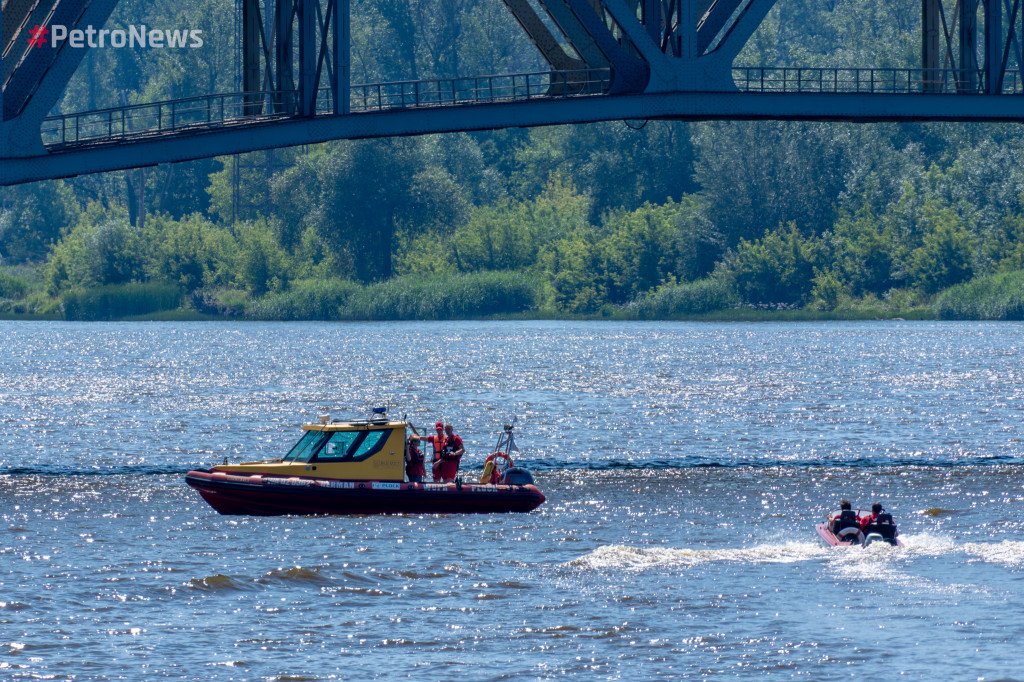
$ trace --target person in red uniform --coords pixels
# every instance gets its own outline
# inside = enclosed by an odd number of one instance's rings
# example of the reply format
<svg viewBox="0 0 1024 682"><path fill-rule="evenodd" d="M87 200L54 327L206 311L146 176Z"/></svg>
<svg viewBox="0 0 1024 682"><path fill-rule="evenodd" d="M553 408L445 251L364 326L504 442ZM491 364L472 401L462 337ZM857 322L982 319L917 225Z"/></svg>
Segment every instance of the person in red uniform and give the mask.
<svg viewBox="0 0 1024 682"><path fill-rule="evenodd" d="M870 516L866 516L860 517L860 523L862 532L866 529L868 525L877 521L879 516L884 510L880 502L873 502Z"/></svg>
<svg viewBox="0 0 1024 682"><path fill-rule="evenodd" d="M419 447L420 437L414 433L408 440L406 455L406 471L409 482L416 483L421 483L425 474L424 460L424 456Z"/></svg>
<svg viewBox="0 0 1024 682"><path fill-rule="evenodd" d="M441 474L442 453L445 443L444 426L444 422L437 422L435 425L436 434L422 437L422 440L429 442L433 447L432 472L433 482L442 481ZM410 424L410 428L418 435L416 428Z"/></svg>
<svg viewBox="0 0 1024 682"><path fill-rule="evenodd" d="M440 471L442 482L453 482L457 474L461 459L465 451L462 439L453 432L453 426L450 422L444 425L445 436L445 440L443 444L441 456Z"/></svg>

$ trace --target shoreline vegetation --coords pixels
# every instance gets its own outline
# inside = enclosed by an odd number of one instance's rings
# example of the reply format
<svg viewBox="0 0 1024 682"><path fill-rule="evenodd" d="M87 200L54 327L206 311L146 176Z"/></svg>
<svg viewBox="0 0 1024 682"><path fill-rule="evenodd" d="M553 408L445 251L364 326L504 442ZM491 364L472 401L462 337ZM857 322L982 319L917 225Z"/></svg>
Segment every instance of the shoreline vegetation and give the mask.
<svg viewBox="0 0 1024 682"><path fill-rule="evenodd" d="M1024 320L1024 128L1016 124L652 121L569 125L328 142L0 188L0 316L35 319L441 320L454 319L791 320L907 319ZM548 68L503 3L410 3L354 3L351 24L375 29L351 34L361 83L380 83L536 72ZM838 64L914 70L921 39L918 24L891 20L917 12L918 0L893 0L884 12L866 12L860 4L795 0L772 7L735 62L759 67L832 69ZM98 50L70 82L55 110L65 113L237 91L237 50L168 51ZM120 25L196 22L231 27L234 2L119 3L109 22ZM409 22L425 12L430 22Z"/></svg>
<svg viewBox="0 0 1024 682"><path fill-rule="evenodd" d="M0 268L0 320L104 321L354 321L533 320L699 321L716 322L899 320L1024 320L1024 270L981 277L949 287L926 299L912 291L896 291L885 299L869 296L856 301L849 298L829 309L818 302L805 305L744 303L733 286L716 279L664 284L623 305L604 305L594 312L569 312L554 306L546 283L523 272L483 272L432 277L408 276L366 285L339 279L293 281L287 289L256 295L244 289L199 289L189 292L174 284L151 282L74 288L52 298L32 284L37 278L25 269Z"/></svg>

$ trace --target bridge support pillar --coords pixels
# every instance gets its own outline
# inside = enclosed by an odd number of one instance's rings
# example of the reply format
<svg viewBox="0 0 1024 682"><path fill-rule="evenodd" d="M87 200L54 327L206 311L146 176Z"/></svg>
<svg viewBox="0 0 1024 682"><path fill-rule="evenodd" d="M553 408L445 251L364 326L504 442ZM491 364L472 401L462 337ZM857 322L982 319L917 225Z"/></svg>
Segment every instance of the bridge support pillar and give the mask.
<svg viewBox="0 0 1024 682"><path fill-rule="evenodd" d="M275 0L274 38L275 68L276 76L275 89L277 93L275 97L275 113L294 113L296 107L294 99L295 86L293 78L292 58L293 48L292 31L296 0Z"/></svg>
<svg viewBox="0 0 1024 682"><path fill-rule="evenodd" d="M924 92L937 92L941 90L942 81L940 55L940 31L941 0L922 0L922 43L921 47L922 61L922 86Z"/></svg>
<svg viewBox="0 0 1024 682"><path fill-rule="evenodd" d="M316 11L318 4L318 0L297 0L299 27L298 53L299 57L299 114L303 116L313 116L316 110L317 88L317 80Z"/></svg>
<svg viewBox="0 0 1024 682"><path fill-rule="evenodd" d="M1002 18L1002 0L983 0L985 7L985 91L990 94L996 94L1001 93L1003 69L1002 63L1003 41Z"/></svg>
<svg viewBox="0 0 1024 682"><path fill-rule="evenodd" d="M333 113L337 115L350 113L350 31L350 0L335 0L335 8L332 29L334 44L332 52L334 59Z"/></svg>
<svg viewBox="0 0 1024 682"><path fill-rule="evenodd" d="M242 7L243 79L243 91L247 93L254 93L263 89L261 81L261 52L263 31L259 0L243 0ZM261 113L262 103L255 95L246 95L245 100L245 115L257 115Z"/></svg>
<svg viewBox="0 0 1024 682"><path fill-rule="evenodd" d="M959 90L966 92L973 92L978 86L977 33L977 9L980 0L960 0L958 21L959 27L959 73L957 79Z"/></svg>

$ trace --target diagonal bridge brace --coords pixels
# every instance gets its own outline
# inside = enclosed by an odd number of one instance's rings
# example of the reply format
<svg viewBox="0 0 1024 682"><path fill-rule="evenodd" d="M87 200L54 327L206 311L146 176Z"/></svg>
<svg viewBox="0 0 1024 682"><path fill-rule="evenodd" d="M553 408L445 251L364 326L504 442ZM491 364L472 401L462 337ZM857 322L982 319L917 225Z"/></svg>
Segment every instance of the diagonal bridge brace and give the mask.
<svg viewBox="0 0 1024 682"><path fill-rule="evenodd" d="M47 4L41 1L32 6L10 0L5 4L2 21L4 26L21 24L16 36L4 40L3 80L0 99L0 157L32 156L46 153L39 132L43 120L57 102L84 56L88 48L72 48L68 40L55 49L48 43L31 47L28 41L29 25L48 26L60 24L73 28L103 27L118 0L51 0ZM16 8L22 12L23 18L8 19L7 12Z"/></svg>
<svg viewBox="0 0 1024 682"><path fill-rule="evenodd" d="M136 140L108 133L107 138L76 144L72 150L50 140L48 149L40 140L44 120L84 55L85 49L30 50L5 33L5 78L0 103L6 115L0 126L0 184L132 167L328 140L631 118L672 118L671 111L649 112L641 96L671 95L666 101L679 117L716 118L735 107L733 99L710 99L718 103L703 112L700 97L737 94L731 64L776 0L503 0L555 73L539 90L511 73L512 99L582 97L579 101L507 102L469 108L456 99L458 78L445 81L445 90L419 92L430 81L396 83L402 90L389 105L412 110L374 114L349 112L350 97L348 81L348 0L338 0L322 19L305 9L316 0L276 0L275 18L282 24L298 23L298 46L262 36L258 45L250 39L246 53L246 85L241 113L209 120L213 101L222 102L233 95L211 95L206 107L207 121L176 128L172 101L170 131L160 128ZM43 23L59 19L68 26L102 26L118 0L5 0L3 10L20 9L13 20L3 11L3 26L18 26L21 32L39 16ZM319 80L327 42L332 55L326 63L334 104L329 113L318 108ZM106 113L110 127L120 115L123 136L126 121L137 113L126 109ZM485 102L488 93L474 84L474 102ZM251 35L264 30L257 13L252 21ZM298 58L300 79L294 83L292 68ZM466 79L476 84L501 77ZM262 109L280 99L281 109ZM428 111L457 104L457 109ZM267 88L266 77L278 76ZM87 112L58 118L88 116ZM690 110L690 99L700 112Z"/></svg>

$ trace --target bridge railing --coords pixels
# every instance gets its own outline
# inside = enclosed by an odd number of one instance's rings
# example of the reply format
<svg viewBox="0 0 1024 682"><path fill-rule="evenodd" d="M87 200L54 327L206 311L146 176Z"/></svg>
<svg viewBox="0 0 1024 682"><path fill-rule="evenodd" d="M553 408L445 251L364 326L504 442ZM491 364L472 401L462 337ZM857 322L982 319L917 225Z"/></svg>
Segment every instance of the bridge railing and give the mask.
<svg viewBox="0 0 1024 682"><path fill-rule="evenodd" d="M353 85L351 89L351 107L353 111L378 111L405 108L451 106L455 105L557 98L605 92L611 85L611 69L605 68L511 74ZM320 91L327 105L331 90Z"/></svg>
<svg viewBox="0 0 1024 682"><path fill-rule="evenodd" d="M46 118L42 127L43 142L51 147L68 146L89 142L135 139L192 129L234 125L261 119L291 116L297 111L297 94L292 92L257 91L209 95L53 116ZM450 106L464 104L565 97L603 92L610 88L611 69L589 70L544 72L354 85L350 89L350 107L353 112L381 111L401 108ZM316 107L317 115L333 112L331 89L325 88L318 92Z"/></svg>
<svg viewBox="0 0 1024 682"><path fill-rule="evenodd" d="M258 91L209 95L46 117L41 129L43 142L52 145L69 145L87 141L106 140L115 141L195 128L206 128L217 125L226 125L255 119L289 115L294 109L295 92Z"/></svg>
<svg viewBox="0 0 1024 682"><path fill-rule="evenodd" d="M984 70L916 69L831 68L791 67L779 68L742 67L732 69L735 85L743 92L782 93L846 93L869 94L981 94L985 92L985 74ZM1001 94L1024 94L1024 82L1019 71L1006 71L1001 88Z"/></svg>
<svg viewBox="0 0 1024 682"><path fill-rule="evenodd" d="M246 124L256 120L295 116L298 104L296 92L259 91L208 95L47 117L42 127L43 142L52 148L81 144L144 138L186 130ZM570 71L541 72L353 85L350 89L350 111L365 112L572 97L606 92L611 87L611 69L586 69ZM753 93L976 94L984 93L985 75L984 71L788 67L784 68L741 67L733 69L734 82L741 91ZM1001 86L1002 94L1024 94L1024 78L1019 71L1006 71ZM332 112L332 92L326 88L317 92L316 113L320 115Z"/></svg>

